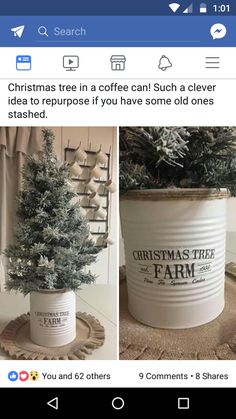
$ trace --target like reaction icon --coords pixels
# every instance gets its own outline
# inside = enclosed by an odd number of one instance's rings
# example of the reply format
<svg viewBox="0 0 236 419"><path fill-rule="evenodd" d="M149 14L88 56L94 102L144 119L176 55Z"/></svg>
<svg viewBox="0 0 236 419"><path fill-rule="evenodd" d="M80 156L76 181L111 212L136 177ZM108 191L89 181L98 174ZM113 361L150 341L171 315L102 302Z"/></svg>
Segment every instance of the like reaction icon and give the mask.
<svg viewBox="0 0 236 419"><path fill-rule="evenodd" d="M24 371L21 371L19 374L19 380L25 382L23 381L27 381L29 377L29 376L28 372Z"/></svg>
<svg viewBox="0 0 236 419"><path fill-rule="evenodd" d="M8 379L13 382L17 381L18 377L18 373L15 371L10 371L8 374Z"/></svg>

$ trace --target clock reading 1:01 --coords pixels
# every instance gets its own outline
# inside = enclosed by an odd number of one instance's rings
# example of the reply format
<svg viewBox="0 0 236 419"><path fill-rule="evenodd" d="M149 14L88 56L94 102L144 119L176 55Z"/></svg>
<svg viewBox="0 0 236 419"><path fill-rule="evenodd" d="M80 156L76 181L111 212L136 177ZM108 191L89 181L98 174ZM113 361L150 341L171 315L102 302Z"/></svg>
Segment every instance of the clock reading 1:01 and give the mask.
<svg viewBox="0 0 236 419"><path fill-rule="evenodd" d="M228 4L215 5L217 4L213 5L214 12L222 13L226 13L230 12L230 5Z"/></svg>

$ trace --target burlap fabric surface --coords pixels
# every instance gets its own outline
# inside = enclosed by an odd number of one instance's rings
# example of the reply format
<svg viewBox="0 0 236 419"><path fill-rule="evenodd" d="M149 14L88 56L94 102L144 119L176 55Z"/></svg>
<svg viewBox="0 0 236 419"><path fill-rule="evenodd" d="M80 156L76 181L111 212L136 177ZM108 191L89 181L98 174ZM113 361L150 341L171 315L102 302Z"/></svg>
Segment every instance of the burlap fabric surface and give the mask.
<svg viewBox="0 0 236 419"><path fill-rule="evenodd" d="M178 360L182 359L189 360L205 360L209 359L216 360L236 360L236 280L226 276L226 299L224 311L217 319L205 325L189 329L176 330L160 329L153 328L142 324L135 320L129 313L127 307L127 299L126 280L120 281L120 359L125 360L163 360L167 359Z"/></svg>
<svg viewBox="0 0 236 419"><path fill-rule="evenodd" d="M105 333L104 328L96 318L88 314L78 312L76 315L76 319L77 335L74 341L67 345L56 348L47 348L35 344L30 340L29 319L29 314L24 314L9 323L5 328L0 336L0 347L11 357L14 359L61 360L70 360L85 359L86 355L91 354L93 350L103 345L105 338Z"/></svg>

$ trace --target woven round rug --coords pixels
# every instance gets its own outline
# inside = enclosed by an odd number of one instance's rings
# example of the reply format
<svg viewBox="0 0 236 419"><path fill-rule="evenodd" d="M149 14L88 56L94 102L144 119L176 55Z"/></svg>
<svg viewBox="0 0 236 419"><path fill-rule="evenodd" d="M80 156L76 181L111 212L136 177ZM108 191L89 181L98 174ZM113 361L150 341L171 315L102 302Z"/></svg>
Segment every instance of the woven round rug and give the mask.
<svg viewBox="0 0 236 419"><path fill-rule="evenodd" d="M35 360L72 360L85 359L87 355L91 354L93 350L103 345L105 338L105 333L104 328L96 318L86 313L76 312L76 327L77 331L75 340L69 344L60 347L54 348L43 347L33 343L30 339L30 326L29 322L30 318L30 314L23 314L8 324L0 335L0 346L8 355L14 359Z"/></svg>
<svg viewBox="0 0 236 419"><path fill-rule="evenodd" d="M225 307L221 315L211 322L204 325L188 329L182 329L176 330L152 328L141 323L134 319L128 311L127 304L128 300L125 279L120 284L120 359L125 360L198 360L236 360L236 280L226 276ZM123 270L122 274L124 278Z"/></svg>

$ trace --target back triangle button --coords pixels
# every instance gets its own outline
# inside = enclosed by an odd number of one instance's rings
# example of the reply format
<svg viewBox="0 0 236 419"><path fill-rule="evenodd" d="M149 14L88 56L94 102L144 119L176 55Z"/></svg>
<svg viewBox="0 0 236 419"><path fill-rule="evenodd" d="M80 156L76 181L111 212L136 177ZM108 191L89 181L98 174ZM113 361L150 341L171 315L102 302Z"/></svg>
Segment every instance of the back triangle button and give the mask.
<svg viewBox="0 0 236 419"><path fill-rule="evenodd" d="M55 397L55 398L47 402L47 405L51 407L56 410L58 410L59 406L58 405L58 397Z"/></svg>

